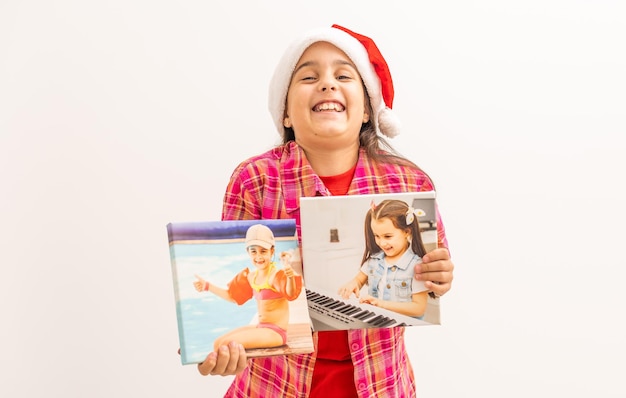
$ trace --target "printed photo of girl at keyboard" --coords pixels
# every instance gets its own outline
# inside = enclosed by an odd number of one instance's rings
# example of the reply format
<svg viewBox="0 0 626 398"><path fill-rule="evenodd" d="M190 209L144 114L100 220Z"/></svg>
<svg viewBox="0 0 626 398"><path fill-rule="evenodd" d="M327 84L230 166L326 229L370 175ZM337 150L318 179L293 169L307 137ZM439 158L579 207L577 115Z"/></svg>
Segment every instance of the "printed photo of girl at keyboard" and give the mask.
<svg viewBox="0 0 626 398"><path fill-rule="evenodd" d="M314 330L342 330L402 326L418 326L440 324L440 298L430 294L424 283L414 278L415 268L426 254L438 246L440 226L434 192L422 192L305 198L301 198L303 271L309 311Z"/></svg>
<svg viewBox="0 0 626 398"><path fill-rule="evenodd" d="M353 294L358 298L360 303L365 303L421 319L426 309L428 296L428 290L423 283L413 278L415 265L421 262L421 258L426 254L419 228L418 216L425 212L421 209L414 209L402 200L386 200L377 205L372 200L371 209L367 211L365 219L365 249L360 270L352 279L341 287L338 292L342 298L347 299ZM359 292L366 283L368 287L368 294L361 297Z"/></svg>

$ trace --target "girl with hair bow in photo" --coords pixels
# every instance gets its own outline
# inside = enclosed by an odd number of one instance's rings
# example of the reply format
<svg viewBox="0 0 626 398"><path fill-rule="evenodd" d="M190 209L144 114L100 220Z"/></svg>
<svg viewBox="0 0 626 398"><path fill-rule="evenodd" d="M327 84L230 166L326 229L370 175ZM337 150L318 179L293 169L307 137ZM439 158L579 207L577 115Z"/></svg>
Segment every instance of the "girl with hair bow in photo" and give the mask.
<svg viewBox="0 0 626 398"><path fill-rule="evenodd" d="M368 210L365 219L365 249L360 270L354 278L340 288L338 292L344 299L348 299L353 293L361 303L365 303L413 317L422 318L427 306L428 290L424 284L414 278L414 265L421 263L421 259L426 253L422 240L416 211L405 202L400 200L384 200L377 207L372 201L372 209ZM366 283L368 287L368 295L360 297L360 290Z"/></svg>

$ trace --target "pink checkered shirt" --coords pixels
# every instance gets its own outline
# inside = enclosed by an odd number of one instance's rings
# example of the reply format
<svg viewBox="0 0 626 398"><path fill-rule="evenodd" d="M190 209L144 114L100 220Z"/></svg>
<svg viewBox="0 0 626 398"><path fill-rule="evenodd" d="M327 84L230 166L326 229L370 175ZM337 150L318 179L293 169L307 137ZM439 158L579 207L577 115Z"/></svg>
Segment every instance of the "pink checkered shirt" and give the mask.
<svg viewBox="0 0 626 398"><path fill-rule="evenodd" d="M274 219L295 218L300 236L299 197L327 196L331 194L310 166L302 149L293 141L242 162L234 171L225 193L222 217L224 220L243 219ZM415 397L415 382L412 368L405 347L403 327L353 330L348 332L352 361L355 368L355 384L359 397ZM277 356L249 359L247 368L236 378L224 397L248 398L253 397L267 398L271 397L308 398L316 356L312 354ZM347 195L428 191L434 189L431 180L417 168L390 163L376 164L361 150L353 179ZM447 247L444 227L438 214L438 247ZM317 337L315 333L313 342L317 343Z"/></svg>

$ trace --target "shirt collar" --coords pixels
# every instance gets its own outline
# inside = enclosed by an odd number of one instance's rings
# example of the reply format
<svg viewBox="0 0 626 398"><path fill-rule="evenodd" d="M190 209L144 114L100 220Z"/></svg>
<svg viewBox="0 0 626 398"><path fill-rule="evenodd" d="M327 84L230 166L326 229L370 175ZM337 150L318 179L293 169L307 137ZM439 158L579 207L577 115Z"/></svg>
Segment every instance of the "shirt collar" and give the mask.
<svg viewBox="0 0 626 398"><path fill-rule="evenodd" d="M325 186L320 178L312 168L302 148L294 141L289 141L285 146L281 161L282 165L283 181L284 188L283 192L289 193L285 198L286 211L290 213L299 209L299 197L331 196L331 194ZM355 181L357 176L362 175L365 170L369 170L371 163L368 158L364 148L360 148L353 179L348 190L348 195L356 194L360 194L362 190Z"/></svg>
<svg viewBox="0 0 626 398"><path fill-rule="evenodd" d="M287 144L281 160L281 168L283 187L283 192L285 195L285 203L288 214L299 209L299 197L329 196L330 194L319 177L312 168L302 148L294 141L291 141Z"/></svg>

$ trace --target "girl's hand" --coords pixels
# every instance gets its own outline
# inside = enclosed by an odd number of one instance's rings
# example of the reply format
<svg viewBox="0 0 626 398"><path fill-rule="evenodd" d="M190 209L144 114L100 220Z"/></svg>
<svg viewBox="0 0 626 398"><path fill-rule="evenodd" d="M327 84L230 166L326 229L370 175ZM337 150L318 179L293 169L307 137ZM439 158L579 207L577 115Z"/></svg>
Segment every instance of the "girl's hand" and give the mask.
<svg viewBox="0 0 626 398"><path fill-rule="evenodd" d="M194 287L198 292L202 292L203 291L208 290L208 284L206 280L196 274L195 276L197 279L197 280L193 282Z"/></svg>
<svg viewBox="0 0 626 398"><path fill-rule="evenodd" d="M224 345L219 347L217 351L209 353L204 362L198 364L198 370L203 375L219 375L223 376L230 375L235 375L240 373L247 367L247 356L244 347L240 344L232 341L228 346Z"/></svg>
<svg viewBox="0 0 626 398"><path fill-rule="evenodd" d="M289 277L293 277L295 274L294 270L293 269L289 264L285 264L284 266L284 270L285 276Z"/></svg>
<svg viewBox="0 0 626 398"><path fill-rule="evenodd" d="M280 260L283 265L283 267L287 267L291 262L292 256L292 254L289 250L288 252L282 252L280 256Z"/></svg>
<svg viewBox="0 0 626 398"><path fill-rule="evenodd" d="M379 300L378 298L371 296L367 295L362 298L358 301L361 303L369 304L374 306L379 307L379 305L382 300Z"/></svg>
<svg viewBox="0 0 626 398"><path fill-rule="evenodd" d="M451 283L453 279L453 273L454 265L451 260L448 249L444 248L438 248L424 255L422 263L415 265L415 278L420 281L424 282L425 286L437 296L442 296L451 289Z"/></svg>
<svg viewBox="0 0 626 398"><path fill-rule="evenodd" d="M348 299L353 292L355 296L355 297L359 298L359 294L360 288L357 281L353 280L352 280L339 288L338 293L343 299Z"/></svg>

